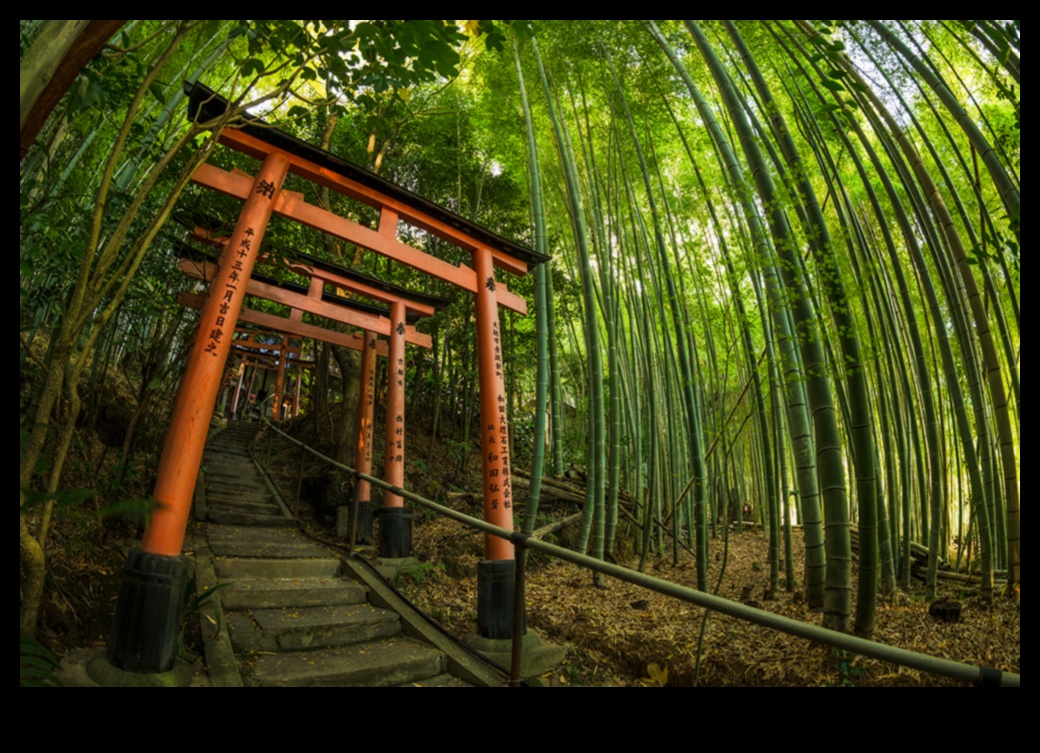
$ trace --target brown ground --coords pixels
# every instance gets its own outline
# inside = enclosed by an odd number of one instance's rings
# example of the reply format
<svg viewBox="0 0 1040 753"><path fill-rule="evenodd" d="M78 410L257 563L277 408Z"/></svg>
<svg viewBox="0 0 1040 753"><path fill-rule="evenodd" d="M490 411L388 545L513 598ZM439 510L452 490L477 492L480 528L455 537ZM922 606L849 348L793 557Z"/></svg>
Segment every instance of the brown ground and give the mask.
<svg viewBox="0 0 1040 753"><path fill-rule="evenodd" d="M706 610L611 578L602 589L593 587L590 574L576 566L534 555L528 581L528 623L545 638L572 646L566 665L542 680L556 684L617 685L658 685L651 663L667 670L667 685L686 686L694 682L698 640ZM713 612L705 625L699 684L717 686L906 686L959 684L945 679L863 657L839 655L836 650ZM876 640L885 643L962 662L1020 672L1020 610L1016 601L998 597L989 607L970 591L943 586L941 595L964 602L963 620L956 624L937 623L929 615L922 584L915 582L911 593L899 593L878 607ZM461 531L461 525L442 520L428 523L416 531L416 555L433 563L417 583L405 583L405 589L414 601L459 636L474 630L475 572L481 538ZM763 601L763 588L768 586L767 543L760 530L731 534L724 578L718 594L739 601L745 586L753 587L752 596L765 610L819 625L819 617L782 588L775 601ZM659 578L694 587L697 575L691 558L685 553L676 567L669 557L655 561L646 571ZM717 582L721 561L711 563L709 583ZM797 568L801 569L801 547L797 547ZM721 556L721 540L713 543Z"/></svg>
<svg viewBox="0 0 1040 753"><path fill-rule="evenodd" d="M572 647L563 666L538 680L549 685L689 685L694 682L697 648L705 610L610 578L604 588L593 588L589 572L535 553L530 560L528 587L528 624L545 638ZM705 625L699 684L719 686L891 686L952 685L952 681L857 656L842 656L831 649L713 612ZM119 521L98 522L96 500L58 515L51 542L50 577L39 638L59 655L72 648L103 644L107 637L121 569L134 525ZM938 623L929 617L921 583L915 582L912 590L878 606L877 641L963 662L1020 672L1020 602L999 596L988 606L970 588L942 583L941 595L964 602L963 620L955 624ZM423 564L415 575L402 578L397 587L449 631L461 638L475 630L476 564L482 551L482 537L456 523L420 512L415 528L415 552ZM767 545L760 529L731 533L719 595L739 601L746 586L763 609L819 625L819 617L782 587L775 601L764 601L763 588L768 584ZM455 442L438 441L431 452L428 439L416 430L410 437L409 487L442 503L447 492L477 489L477 456L466 459ZM647 574L693 587L696 576L691 558L685 552L676 566L669 555L648 563ZM81 451L85 470L104 478L115 453L95 440ZM290 499L295 490L298 450L280 452L275 444L274 464L286 470L280 485ZM714 587L723 563L723 539L713 540L709 582ZM321 445L312 422L298 431L302 440ZM796 535L796 571L801 579L802 552ZM307 474L321 475L322 467L308 461ZM317 529L319 524L305 507L304 518ZM566 514L574 510L558 509L548 512ZM87 478L70 485L88 486ZM460 504L472 515L480 511ZM637 562L618 562L634 568Z"/></svg>
<svg viewBox="0 0 1040 753"><path fill-rule="evenodd" d="M694 682L698 642L705 610L611 578L602 589L593 587L589 571L533 553L530 561L527 594L528 624L544 638L571 646L565 665L539 680L551 685L661 685L667 668L667 685L686 686ZM863 657L839 655L834 649L712 612L705 625L699 684L718 686L882 686L957 685L953 681ZM956 624L938 623L929 616L922 583L914 581L910 593L899 592L878 606L876 641L971 664L1020 673L1020 601L997 597L987 606L972 587L940 583L940 596L960 600L964 605L962 620ZM396 585L420 608L460 639L476 630L476 565L482 554L483 536L457 523L417 509L413 551L423 565L413 576L402 577ZM763 600L763 590L769 583L767 543L760 528L731 533L719 595L739 602L746 587L763 609L817 625L821 616L810 611L798 593L780 590L775 601ZM406 480L409 487L443 504L449 490L472 491L479 487L478 457L460 463L449 442L437 442L431 453L428 439L415 425L409 436L410 458ZM696 574L691 556L682 550L679 565L673 565L670 553L647 564L647 574L695 588ZM724 540L712 540L708 584L716 585L723 562ZM794 550L796 579L802 580L803 550L796 530ZM456 497L456 507L477 516L479 509ZM575 511L557 506L546 512L563 515ZM637 560L617 562L635 569ZM295 488L287 476L283 488Z"/></svg>

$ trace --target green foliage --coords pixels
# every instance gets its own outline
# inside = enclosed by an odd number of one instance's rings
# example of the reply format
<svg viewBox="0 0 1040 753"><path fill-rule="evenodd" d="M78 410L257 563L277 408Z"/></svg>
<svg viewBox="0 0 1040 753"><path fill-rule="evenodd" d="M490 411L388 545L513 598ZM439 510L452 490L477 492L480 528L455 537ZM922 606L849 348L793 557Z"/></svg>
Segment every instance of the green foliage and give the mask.
<svg viewBox="0 0 1040 753"><path fill-rule="evenodd" d="M391 583L396 589L405 590L411 587L419 587L430 578L435 579L446 573L446 566L442 563L423 562L416 565L400 565L391 577Z"/></svg>
<svg viewBox="0 0 1040 753"><path fill-rule="evenodd" d="M856 680L865 674L866 670L855 665L855 659L846 651L842 649L832 648L833 658L832 665L837 675L837 682L831 684L830 687L855 687Z"/></svg>
<svg viewBox="0 0 1040 753"><path fill-rule="evenodd" d="M417 586L421 586L425 580L432 577L435 578L442 574L446 573L446 566L442 563L438 563L424 562L415 567L408 568L407 572L408 576Z"/></svg>
<svg viewBox="0 0 1040 753"><path fill-rule="evenodd" d="M20 687L58 687L62 685L55 673L61 666L59 660L44 646L36 640L24 633L20 633Z"/></svg>
<svg viewBox="0 0 1040 753"><path fill-rule="evenodd" d="M108 505L100 510L100 516L105 517L115 517L124 518L146 525L155 511L164 505L151 498L140 498L119 501Z"/></svg>
<svg viewBox="0 0 1040 753"><path fill-rule="evenodd" d="M198 592L196 579L193 575L189 580L186 587L180 615L180 630L178 636L178 656L183 662L192 663L197 658L186 648L186 631L190 620L198 615L202 607L209 603L216 592L233 584L231 581L226 581ZM216 615L216 621L215 629L219 632L221 628L222 613L219 609L214 611Z"/></svg>
<svg viewBox="0 0 1040 753"><path fill-rule="evenodd" d="M52 493L29 490L23 490L24 501L19 510L24 514L44 503L53 502L55 513L71 508L77 508L84 502L95 497L97 492L93 489L64 489ZM143 526L147 524L155 510L163 505L152 498L140 498L120 500L100 507L97 512L99 518L121 518L130 520Z"/></svg>
<svg viewBox="0 0 1040 753"><path fill-rule="evenodd" d="M79 489L66 489L53 492L41 492L23 488L22 493L25 501L21 504L20 512L24 513L39 505L50 501L54 501L54 510L58 510L77 505L95 496L95 490L83 488Z"/></svg>

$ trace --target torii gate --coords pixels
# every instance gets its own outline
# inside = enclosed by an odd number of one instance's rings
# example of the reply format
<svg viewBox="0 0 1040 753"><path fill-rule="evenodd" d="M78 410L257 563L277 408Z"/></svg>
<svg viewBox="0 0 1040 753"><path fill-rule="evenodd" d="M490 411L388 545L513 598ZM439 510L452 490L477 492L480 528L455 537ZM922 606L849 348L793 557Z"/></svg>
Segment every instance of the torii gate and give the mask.
<svg viewBox="0 0 1040 753"><path fill-rule="evenodd" d="M240 395L244 381L245 369L251 366L255 369L260 366L276 371L275 404L283 400L283 388L286 366L291 363L298 366L301 374L303 365L313 365L300 359L301 347L289 345L289 337L285 334L269 330L247 329L237 325L232 349L242 356L240 371L232 400L231 415L236 415ZM196 301L178 301L184 305L189 305L201 310L203 302L201 298ZM255 339L260 336L280 338L278 343L263 342ZM299 379L298 377L293 402L294 407L298 408L299 396ZM272 417L276 422L281 418L277 410L273 408Z"/></svg>
<svg viewBox="0 0 1040 753"><path fill-rule="evenodd" d="M243 208L211 284L167 436L153 496L162 506L154 512L140 549L132 551L128 559L108 652L109 662L122 669L139 672L169 671L175 662L177 626L188 566L181 553L191 501L209 423L232 341L230 335L240 317L247 287L271 214L276 213L378 253L475 294L485 521L513 530L508 431L498 315L499 304L526 315L526 301L495 279L494 266L520 276L549 258L493 234L377 176L249 118L245 127L221 131L219 143L263 161L256 177L203 164L192 177L195 182L243 200ZM511 542L485 534L486 559L478 565L478 634L491 639L510 636L514 551ZM304 201L303 195L281 188L289 172L372 206L380 212L378 230L372 230ZM398 240L398 221L412 224L471 253L473 267L455 266ZM191 118L197 121L213 120L227 111L228 102L202 84L185 84ZM391 303L390 366L403 365L405 304ZM403 397L403 378L399 396L388 397L392 411ZM403 463L399 480L386 480L403 487Z"/></svg>
<svg viewBox="0 0 1040 753"><path fill-rule="evenodd" d="M232 403L231 415L235 414L246 367L275 371L274 399L272 409L272 420L277 421L281 420L279 406L283 400L284 382L287 368L290 363L301 364L300 357L301 347L291 345L287 335L269 330L252 330L237 326L235 332L231 350L241 356L241 368ZM277 342L263 342L256 340L258 336L278 338ZM224 390L220 394L224 396L222 400L226 403L228 383L225 376ZM193 307L201 308L201 304Z"/></svg>
<svg viewBox="0 0 1040 753"><path fill-rule="evenodd" d="M239 318L263 323L267 328L342 345L362 351L361 382L357 429L357 470L370 475L375 389L375 363L377 355L394 359L388 372L388 405L386 413L385 480L402 488L404 483L404 343L430 348L433 340L407 323L423 316L431 316L450 302L447 298L417 293L300 252L292 252L293 261L284 262L289 269L311 279L309 287L275 280L253 273L246 283L246 293L291 306L289 318L247 309L240 311ZM403 497L387 492L383 497L380 554L384 557L398 557L411 555L410 527L405 514ZM181 271L199 279L212 280L217 273L217 265L190 250L182 249ZM302 315L305 311L361 328L364 334L359 338L302 323ZM366 536L371 534L371 490L369 481L358 480L355 501L363 506ZM323 292L326 283L389 304L390 310ZM225 248L228 239L218 238L201 226L195 226L192 236ZM206 297L183 292L178 300L201 309ZM387 335L389 342L378 340L379 335Z"/></svg>

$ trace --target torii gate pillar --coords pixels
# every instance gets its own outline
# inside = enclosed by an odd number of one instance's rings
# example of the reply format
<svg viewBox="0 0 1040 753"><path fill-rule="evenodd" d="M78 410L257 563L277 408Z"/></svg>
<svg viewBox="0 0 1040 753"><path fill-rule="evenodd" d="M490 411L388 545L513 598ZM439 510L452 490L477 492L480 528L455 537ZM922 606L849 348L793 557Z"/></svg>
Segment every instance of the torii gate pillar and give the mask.
<svg viewBox="0 0 1040 753"><path fill-rule="evenodd" d="M132 551L126 564L107 654L108 661L118 669L141 673L169 672L175 664L180 617L189 564L181 555L185 531L208 431L234 331L246 293L246 287L279 190L290 166L289 159L281 152L272 152L265 158L210 287L211 293L202 311L194 344L178 394L160 463L153 497L161 506L153 512L140 549Z"/></svg>
<svg viewBox="0 0 1040 753"><path fill-rule="evenodd" d="M275 396L272 402L272 421L278 424L282 419L282 406L284 398L283 392L286 360L287 354L286 347L288 343L288 338L283 335L280 344L280 348L276 374L275 391Z"/></svg>
<svg viewBox="0 0 1040 753"><path fill-rule="evenodd" d="M377 357L377 334L370 330L365 330L361 364L361 389L357 421L357 448L355 466L361 473L372 475L372 456L375 391L375 369ZM355 486L356 516L350 536L351 544L358 543L369 544L373 543L373 508L371 500L371 483L359 478Z"/></svg>
<svg viewBox="0 0 1040 753"><path fill-rule="evenodd" d="M390 308L391 330L388 353L388 386L386 416L386 435L384 448L385 464L384 477L387 483L402 489L404 484L405 402L405 325L406 307L404 301L394 301ZM388 558L407 557L411 555L411 532L409 516L405 509L403 497L389 491L384 491L380 528L380 556Z"/></svg>
<svg viewBox="0 0 1040 753"><path fill-rule="evenodd" d="M509 454L508 428L498 308L492 254L487 248L480 248L472 253L478 283L475 304L478 364L480 391L480 435L484 483L484 518L488 523L513 531L512 495ZM515 558L513 543L486 533L485 538L486 559L478 563L478 599L477 620L478 636L501 640L512 636L512 628Z"/></svg>

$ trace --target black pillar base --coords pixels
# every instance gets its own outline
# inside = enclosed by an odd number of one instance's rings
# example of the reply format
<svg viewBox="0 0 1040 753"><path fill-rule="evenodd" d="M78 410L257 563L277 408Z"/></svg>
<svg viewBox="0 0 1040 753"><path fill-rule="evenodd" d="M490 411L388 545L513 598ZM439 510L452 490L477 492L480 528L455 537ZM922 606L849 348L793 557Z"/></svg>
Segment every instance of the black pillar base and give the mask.
<svg viewBox="0 0 1040 753"><path fill-rule="evenodd" d="M516 560L483 560L478 563L477 570L478 589L477 618L477 635L483 638L498 639L511 639L513 630L515 572ZM526 633L526 623L522 630Z"/></svg>
<svg viewBox="0 0 1040 753"><path fill-rule="evenodd" d="M380 557L387 558L399 558L412 556L412 538L411 523L414 515L402 507L383 507L379 510L380 522Z"/></svg>
<svg viewBox="0 0 1040 753"><path fill-rule="evenodd" d="M363 501L357 503L358 507L357 514L357 526L355 538L355 543L370 545L374 543L373 524L375 507L371 501Z"/></svg>
<svg viewBox="0 0 1040 753"><path fill-rule="evenodd" d="M173 557L148 553L135 549L129 555L125 567L113 625L107 651L107 659L116 668L131 672L148 673L161 673L173 669L177 656L177 646L188 573L188 561L183 557Z"/></svg>

